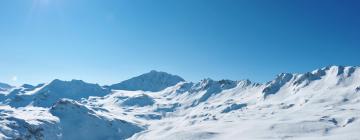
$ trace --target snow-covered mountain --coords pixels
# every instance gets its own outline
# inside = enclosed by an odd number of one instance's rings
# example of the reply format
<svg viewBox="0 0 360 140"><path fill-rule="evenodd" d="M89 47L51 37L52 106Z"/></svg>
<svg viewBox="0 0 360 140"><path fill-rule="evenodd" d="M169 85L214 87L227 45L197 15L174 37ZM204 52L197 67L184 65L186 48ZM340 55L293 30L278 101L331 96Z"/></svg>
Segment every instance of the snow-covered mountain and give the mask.
<svg viewBox="0 0 360 140"><path fill-rule="evenodd" d="M70 82L56 80L48 84L41 84L37 86L25 85L12 89L4 98L0 107L0 139L64 139L68 140L85 139L94 140L98 139L163 140L172 139L176 140L193 139L249 139L268 140L289 139L338 140L336 139L357 140L360 136L360 67L330 66L302 74L285 73L277 75L272 81L262 84L244 80L237 81L204 79L196 83L183 81L180 77L165 73L154 71L111 86L111 90L106 87L75 80Z"/></svg>
<svg viewBox="0 0 360 140"><path fill-rule="evenodd" d="M1 83L0 81L0 93L3 93L8 90L12 88L14 87L8 84L5 83Z"/></svg>
<svg viewBox="0 0 360 140"><path fill-rule="evenodd" d="M22 107L32 104L30 105L41 107L49 107L61 99L64 98L79 100L83 98L85 99L91 96L104 96L110 92L110 90L102 87L97 84L91 84L80 80L62 81L57 79L47 84L40 84L36 86L25 84L18 88L13 89L6 97L6 99L2 102L14 107Z"/></svg>
<svg viewBox="0 0 360 140"><path fill-rule="evenodd" d="M8 84L4 83L1 83L0 81L0 88L4 89L8 89L13 87L12 86Z"/></svg>
<svg viewBox="0 0 360 140"><path fill-rule="evenodd" d="M8 84L4 83L2 83L0 81L0 100L4 100L6 95L10 92L12 88L15 88L12 86Z"/></svg>
<svg viewBox="0 0 360 140"><path fill-rule="evenodd" d="M168 87L176 85L177 83L185 81L184 79L178 76L169 74L164 72L160 72L153 70L153 71L130 79L117 84L116 84L109 86L113 89L120 90L125 90L134 91L139 90L157 92L155 91L160 91Z"/></svg>

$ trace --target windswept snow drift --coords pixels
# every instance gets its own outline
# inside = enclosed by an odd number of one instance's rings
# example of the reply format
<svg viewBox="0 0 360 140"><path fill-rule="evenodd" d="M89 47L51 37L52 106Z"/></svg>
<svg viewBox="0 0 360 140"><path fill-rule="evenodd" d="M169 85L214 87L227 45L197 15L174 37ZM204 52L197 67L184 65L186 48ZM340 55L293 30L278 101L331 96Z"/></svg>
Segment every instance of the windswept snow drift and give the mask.
<svg viewBox="0 0 360 140"><path fill-rule="evenodd" d="M4 93L1 101L4 105L0 107L0 139L64 139L68 140L85 139L120 139L143 140L153 139L162 140L172 139L176 140L199 139L257 139L261 140L270 139L293 139L316 140L321 139L328 140L347 139L352 140L360 139L360 67L330 66L302 74L283 73L278 75L274 80L264 84L254 83L248 80L237 81L205 79L197 83L186 82L180 77L165 73L154 71L111 86L112 90L94 84L90 84L80 81L56 81L49 84L43 84L36 86L25 85L17 88L12 88Z"/></svg>

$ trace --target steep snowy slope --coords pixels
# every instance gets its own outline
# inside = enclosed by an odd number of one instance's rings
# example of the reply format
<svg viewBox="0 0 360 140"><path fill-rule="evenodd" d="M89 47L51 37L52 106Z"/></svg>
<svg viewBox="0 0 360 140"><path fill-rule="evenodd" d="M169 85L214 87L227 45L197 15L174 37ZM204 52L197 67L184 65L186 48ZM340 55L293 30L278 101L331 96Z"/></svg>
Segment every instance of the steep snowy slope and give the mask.
<svg viewBox="0 0 360 140"><path fill-rule="evenodd" d="M173 86L180 82L185 81L181 77L163 72L153 71L150 72L136 77L135 77L117 84L116 84L109 86L113 89L120 90L125 90L134 91L139 90L157 92L155 91L160 91L168 87Z"/></svg>
<svg viewBox="0 0 360 140"><path fill-rule="evenodd" d="M53 116L49 113L47 109L36 107L30 107L14 109L9 106L0 106L0 139L3 140L43 140L52 139L54 140L59 139L59 135L61 130L56 125L59 121L59 119Z"/></svg>
<svg viewBox="0 0 360 140"><path fill-rule="evenodd" d="M104 115L90 108L76 102L72 100L62 99L55 104L50 110L51 114L58 117L61 120L59 126L62 129L61 134L61 139L68 140L77 140L81 139L92 140L121 140L130 137L134 134L143 130L143 128L138 126L135 124L109 116Z"/></svg>

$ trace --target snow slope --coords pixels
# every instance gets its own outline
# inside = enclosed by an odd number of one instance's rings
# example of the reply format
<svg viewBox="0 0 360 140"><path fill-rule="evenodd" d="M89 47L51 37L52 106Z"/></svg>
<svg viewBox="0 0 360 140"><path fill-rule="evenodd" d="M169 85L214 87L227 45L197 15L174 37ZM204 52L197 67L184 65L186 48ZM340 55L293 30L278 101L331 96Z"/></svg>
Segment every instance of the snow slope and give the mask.
<svg viewBox="0 0 360 140"><path fill-rule="evenodd" d="M173 78L175 82L158 82L164 80L158 80L170 75L157 76L158 72L153 72L129 80L119 89L110 91L106 88L91 84L74 84L77 82L61 82L54 88L48 84L36 86L22 86L20 91L10 93L0 107L0 139L31 138L36 139L64 139L68 140L83 139L93 140L97 139L164 140L172 139L176 140L203 139L216 140L220 139L271 140L285 139L306 140L336 140L340 139L353 140L360 140L360 67L330 66L302 74L285 73L277 75L273 80L263 84L255 83L248 80L237 81L204 79L197 83L187 82L178 78ZM53 105L47 104L41 107L35 101L43 91L50 91L49 95L57 94L56 98L45 98L44 101L57 102ZM12 102L14 94L24 96L29 96L30 106L18 107ZM88 87L84 85L92 85Z"/></svg>
<svg viewBox="0 0 360 140"><path fill-rule="evenodd" d="M61 120L59 126L62 130L61 139L70 140L86 139L87 140L115 140L128 138L134 134L143 130L143 128L132 123L109 116L105 116L87 107L72 100L63 99L58 101L55 105L51 107L50 111L53 115L58 117Z"/></svg>
<svg viewBox="0 0 360 140"><path fill-rule="evenodd" d="M0 140L11 140L15 139L28 140L76 140L80 139L93 140L118 140L125 139L132 136L134 134L143 130L144 128L133 123L118 119L115 117L105 115L79 103L73 100L67 99L62 99L50 108L34 107L29 106L25 107L21 107L16 109L9 106L0 106Z"/></svg>

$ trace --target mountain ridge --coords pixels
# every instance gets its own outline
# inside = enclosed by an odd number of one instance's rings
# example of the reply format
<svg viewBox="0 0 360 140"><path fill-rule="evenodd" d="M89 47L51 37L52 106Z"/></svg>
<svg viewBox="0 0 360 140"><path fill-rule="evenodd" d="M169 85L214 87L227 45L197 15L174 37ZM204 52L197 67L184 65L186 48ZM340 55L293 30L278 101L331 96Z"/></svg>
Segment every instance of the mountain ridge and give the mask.
<svg viewBox="0 0 360 140"><path fill-rule="evenodd" d="M122 139L137 140L158 139L173 139L177 140L186 139L236 139L240 137L244 139L286 139L291 138L303 140L312 139L325 139L336 140L340 138L349 139L355 139L359 137L360 123L360 67L342 66L330 66L303 73L280 73L271 81L262 84L254 83L249 80L215 80L207 78L195 83L186 81L182 79L174 80L174 85L160 84L162 88L153 91L145 90L118 90L96 84L87 83L81 80L64 81L56 79L49 83L36 85L38 86L26 85L11 89L10 93L2 95L0 99L0 138L5 140L26 138L43 140L49 138L58 140L71 139ZM79 132L74 135L73 130ZM156 81L160 79L155 76ZM135 87L139 85L135 82Z"/></svg>

